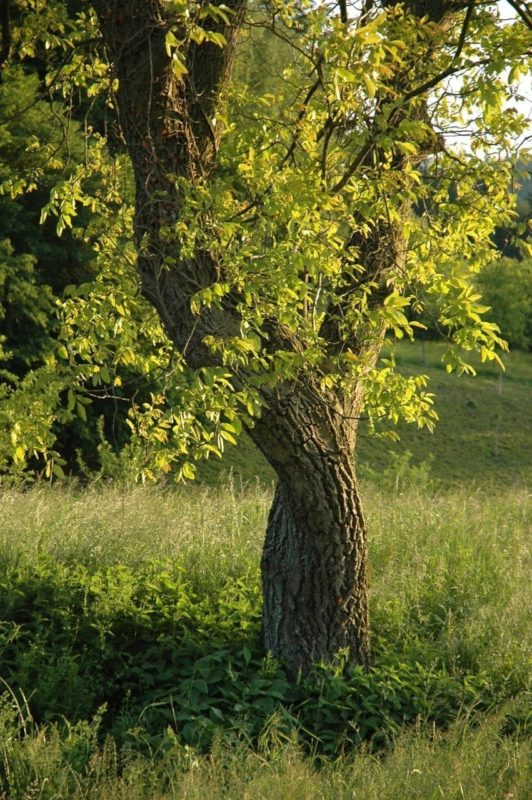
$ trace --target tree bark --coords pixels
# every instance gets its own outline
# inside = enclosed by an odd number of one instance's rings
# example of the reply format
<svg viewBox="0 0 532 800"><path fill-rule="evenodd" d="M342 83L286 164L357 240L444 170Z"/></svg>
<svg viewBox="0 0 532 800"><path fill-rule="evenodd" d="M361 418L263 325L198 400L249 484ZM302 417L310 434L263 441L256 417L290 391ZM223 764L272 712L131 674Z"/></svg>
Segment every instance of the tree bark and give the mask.
<svg viewBox="0 0 532 800"><path fill-rule="evenodd" d="M285 389L284 397L270 400L268 408L250 433L255 442L270 460L279 477L268 522L262 558L263 605L263 632L265 648L286 663L292 673L307 672L316 661L330 661L341 651L346 651L349 662L368 665L370 656L367 572L367 535L354 468L354 449L356 425L353 402L347 411L337 399L311 387L292 387Z"/></svg>
<svg viewBox="0 0 532 800"><path fill-rule="evenodd" d="M214 358L202 341L209 334L239 335L239 318L229 309L207 308L200 316L191 311L191 298L200 290L221 280L222 267L209 251L197 252L193 258L183 258L175 241L169 241L169 233L180 218L183 203L178 181L184 179L192 183L207 179L214 168L222 129L213 119L231 72L238 33L247 0L229 0L224 4L231 12L230 25L208 19L203 21L204 27L224 35L226 42L224 48L208 42L199 45L188 41L185 57L187 74L176 75L165 45L166 35L176 22L165 0L94 0L93 5L99 20L102 36L118 87L115 99L121 131L129 153L135 178L135 203L134 230L138 253L137 263L142 293L156 309L167 334L193 368L211 365ZM202 0L200 4L205 9L209 4Z"/></svg>

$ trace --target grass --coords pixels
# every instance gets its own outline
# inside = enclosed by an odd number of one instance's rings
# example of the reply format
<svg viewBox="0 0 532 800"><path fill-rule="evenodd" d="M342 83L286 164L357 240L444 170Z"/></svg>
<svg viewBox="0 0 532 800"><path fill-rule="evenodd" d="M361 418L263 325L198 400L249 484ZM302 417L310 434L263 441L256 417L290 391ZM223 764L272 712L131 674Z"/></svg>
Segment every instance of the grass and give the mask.
<svg viewBox="0 0 532 800"><path fill-rule="evenodd" d="M374 665L369 674L335 665L292 685L276 662L263 656L260 645L260 552L272 491L273 473L248 440L229 450L226 461L202 466L200 484L169 489L103 485L36 486L28 490L3 488L0 497L0 799L166 800L186 798L295 800L410 799L529 800L529 732L530 500L525 481L532 473L532 441L526 414L532 371L530 357L512 353L503 379L492 365L481 365L477 379L448 377L441 366L441 346L421 343L399 347L399 368L429 374L441 419L434 435L403 426L398 447L360 433L358 456L370 533L371 595Z"/></svg>
<svg viewBox="0 0 532 800"><path fill-rule="evenodd" d="M497 492L465 489L436 492L420 488L417 471L409 467L386 488L366 484L364 493L370 529L375 670L370 676L322 672L311 682L289 687L275 664L263 660L258 642L260 606L258 563L271 490L261 487L146 489L36 487L28 491L4 490L0 499L0 674L6 689L0 711L0 798L74 798L329 798L527 798L526 693L529 671L527 646L530 506L527 491L518 487Z"/></svg>
<svg viewBox="0 0 532 800"><path fill-rule="evenodd" d="M420 463L429 455L431 459L431 474L443 483L458 485L464 481L510 485L519 482L524 483L532 477L532 434L529 411L532 382L532 360L529 355L514 351L505 358L506 370L503 374L493 361L482 365L478 359L471 359L478 373L475 377L450 375L445 372L441 359L445 348L442 343L406 343L398 349L398 364L405 373L422 372L430 377L429 389L435 394L435 405L439 415L439 420L433 433L404 424L399 427L401 442L394 446L378 443L362 434L359 457L363 464L381 470L387 463L391 454L400 452L404 448L413 454L413 463Z"/></svg>
<svg viewBox="0 0 532 800"><path fill-rule="evenodd" d="M363 492L370 531L373 613L397 647L413 621L422 626L426 615L438 629L438 648L445 644L448 659L469 657L468 667L498 670L504 659L523 666L526 662L526 619L529 555L527 537L530 526L530 502L526 489L505 490L495 494L464 489L434 494L406 484L398 495L367 484ZM3 570L35 566L50 559L71 569L81 564L90 572L121 565L138 574L148 565L169 563L174 570L182 569L194 590L207 595L238 579L258 581L258 568L271 491L260 486L242 491L194 486L167 491L156 488L90 488L86 490L39 487L29 491L4 490L1 496L0 561Z"/></svg>
<svg viewBox="0 0 532 800"><path fill-rule="evenodd" d="M476 377L448 375L441 360L445 347L441 342L402 343L397 350L397 362L402 372L426 374L430 379L429 390L435 394L435 404L440 419L433 433L404 423L397 428L401 438L398 444L368 435L366 424L361 424L358 445L358 460L361 473L380 474L400 458L405 450L412 454L412 464L417 465L429 459L431 476L446 485L459 485L462 481L511 485L517 482L525 483L532 478L532 429L529 412L532 383L532 360L529 355L515 351L505 357L506 370L503 374L494 363L481 364L477 357L470 358L478 373ZM229 447L223 462L209 461L200 467L200 478L211 485L223 480L230 469L238 482L259 480L267 485L274 479L273 471L248 438L243 437L238 447Z"/></svg>
<svg viewBox="0 0 532 800"><path fill-rule="evenodd" d="M530 754L526 741L500 737L497 717L491 717L475 727L462 720L444 735L424 730L408 732L398 737L393 749L384 757L361 751L320 767L304 756L295 742L265 742L260 748L252 750L218 741L208 756L201 756L175 742L164 750L147 756L130 749L119 749L110 737L98 748L91 729L71 728L67 737L56 728L41 729L20 740L7 728L13 739L0 744L0 756L11 771L10 799L27 798L87 800L245 800L353 800L360 798L367 800L440 800L528 800L527 758ZM82 767L83 755L89 756Z"/></svg>

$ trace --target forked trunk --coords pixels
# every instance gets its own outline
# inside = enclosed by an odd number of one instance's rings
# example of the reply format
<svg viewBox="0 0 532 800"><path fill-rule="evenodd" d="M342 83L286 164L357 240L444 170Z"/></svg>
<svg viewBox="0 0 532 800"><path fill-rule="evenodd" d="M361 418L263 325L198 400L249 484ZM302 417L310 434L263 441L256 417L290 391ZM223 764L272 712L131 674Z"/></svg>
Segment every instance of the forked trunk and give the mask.
<svg viewBox="0 0 532 800"><path fill-rule="evenodd" d="M276 469L279 479L269 517L262 559L263 606L263 630L265 647L288 665L292 673L307 672L315 661L330 661L341 651L346 651L350 662L367 666L370 653L367 584L367 536L354 469L354 442L353 425L347 425L314 398L307 405L300 396L283 408L282 413L267 411L251 434Z"/></svg>

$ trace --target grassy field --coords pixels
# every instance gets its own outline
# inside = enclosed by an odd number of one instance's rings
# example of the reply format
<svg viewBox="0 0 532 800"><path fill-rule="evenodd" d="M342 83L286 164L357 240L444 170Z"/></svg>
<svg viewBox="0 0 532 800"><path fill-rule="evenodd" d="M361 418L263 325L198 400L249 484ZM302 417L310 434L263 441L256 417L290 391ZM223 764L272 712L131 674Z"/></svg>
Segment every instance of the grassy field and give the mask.
<svg viewBox="0 0 532 800"><path fill-rule="evenodd" d="M351 798L454 798L522 800L528 797L527 685L529 664L527 647L530 504L525 488L432 490L421 488L415 469L409 468L388 489L366 482L364 492L371 534L372 603L374 663L371 673L324 668L295 685L288 684L279 666L261 655L259 565L262 535L272 491L259 485L248 489L195 487L173 489L63 488L37 487L29 491L4 490L0 497L0 680L5 691L0 704L0 797L12 800L79 798L168 800L172 798L278 799Z"/></svg>
<svg viewBox="0 0 532 800"><path fill-rule="evenodd" d="M441 420L434 434L402 426L400 446L369 437L362 425L358 455L370 535L373 666L369 673L335 664L291 685L279 665L262 654L260 643L260 551L272 490L273 473L247 439L228 451L227 460L202 466L200 484L162 489L104 485L36 486L29 490L3 488L0 493L0 800L121 800L217 799L232 800L348 800L357 799L529 800L529 564L530 501L525 482L532 474L532 437L528 417L532 359L513 352L503 377L492 365L480 365L478 378L448 377L441 366L441 346L416 344L399 348L400 369L429 374Z"/></svg>
<svg viewBox="0 0 532 800"><path fill-rule="evenodd" d="M401 440L398 444L369 436L365 424L361 424L358 446L359 469L363 475L374 473L374 478L390 469L396 473L404 461L404 451L411 453L411 463L416 466L426 461L433 478L447 485L459 485L462 481L511 485L517 482L525 483L532 478L532 428L530 416L532 385L532 357L516 351L504 357L506 368L504 373L493 363L482 364L473 356L471 360L478 372L476 377L447 375L441 360L444 350L444 344L432 342L403 343L397 350L397 362L403 372L426 374L430 379L429 390L436 395L435 404L440 419L433 433L404 424L398 427ZM223 462L209 461L199 469L202 480L212 485L224 480L228 470L232 470L237 483L258 479L268 485L274 477L268 464L245 437L238 447L229 447Z"/></svg>

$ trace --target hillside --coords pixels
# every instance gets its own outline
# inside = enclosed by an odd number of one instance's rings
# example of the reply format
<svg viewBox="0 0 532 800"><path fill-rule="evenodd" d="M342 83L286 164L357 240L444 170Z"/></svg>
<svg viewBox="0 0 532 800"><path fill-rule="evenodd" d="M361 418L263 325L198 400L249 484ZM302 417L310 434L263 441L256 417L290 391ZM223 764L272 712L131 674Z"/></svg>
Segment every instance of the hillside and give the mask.
<svg viewBox="0 0 532 800"><path fill-rule="evenodd" d="M361 474L376 473L377 477L385 470L394 469L407 451L412 454L411 465L426 462L431 476L446 483L459 483L465 481L504 483L524 482L532 477L532 431L530 423L532 376L532 355L514 351L505 357L506 372L502 373L496 365L473 361L478 372L476 377L447 375L441 362L444 344L432 342L403 343L397 353L398 364L404 373L421 372L430 378L430 390L436 395L435 404L440 418L434 433L405 424L399 425L400 442L396 443L369 435L365 423L361 424L358 446L358 456ZM270 483L274 478L273 471L248 438L244 436L238 447L229 447L222 462L210 461L200 467L200 481L210 484L216 483L231 472L237 483L258 481Z"/></svg>

